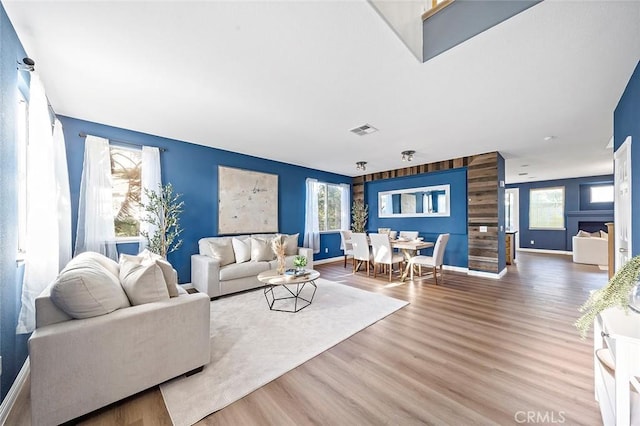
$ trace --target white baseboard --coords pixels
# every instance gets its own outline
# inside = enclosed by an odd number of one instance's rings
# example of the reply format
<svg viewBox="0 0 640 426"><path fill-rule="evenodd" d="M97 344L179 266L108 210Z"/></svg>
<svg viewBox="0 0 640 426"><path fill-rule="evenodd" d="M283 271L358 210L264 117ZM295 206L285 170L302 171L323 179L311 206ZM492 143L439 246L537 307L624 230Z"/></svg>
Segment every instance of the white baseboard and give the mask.
<svg viewBox="0 0 640 426"><path fill-rule="evenodd" d="M24 363L6 396L0 405L0 425L6 424L8 416L16 402L17 398L25 384L30 371L30 361L28 356Z"/></svg>
<svg viewBox="0 0 640 426"><path fill-rule="evenodd" d="M453 266L447 265L443 265L443 269L446 270L468 274L468 268L464 267Z"/></svg>
<svg viewBox="0 0 640 426"><path fill-rule="evenodd" d="M338 256L340 257L326 258L327 259L314 260L314 265L321 264L331 263L339 261L344 261L344 256ZM348 261L349 262L351 258L349 258Z"/></svg>
<svg viewBox="0 0 640 426"><path fill-rule="evenodd" d="M480 271L470 270L466 273L471 276L484 277L482 278L498 279L502 278L507 272L507 268L505 268L499 273L495 273Z"/></svg>
<svg viewBox="0 0 640 426"><path fill-rule="evenodd" d="M572 252L570 251L556 250L540 249L522 248L518 248L517 251L528 252L532 253L553 254L568 255L572 255Z"/></svg>

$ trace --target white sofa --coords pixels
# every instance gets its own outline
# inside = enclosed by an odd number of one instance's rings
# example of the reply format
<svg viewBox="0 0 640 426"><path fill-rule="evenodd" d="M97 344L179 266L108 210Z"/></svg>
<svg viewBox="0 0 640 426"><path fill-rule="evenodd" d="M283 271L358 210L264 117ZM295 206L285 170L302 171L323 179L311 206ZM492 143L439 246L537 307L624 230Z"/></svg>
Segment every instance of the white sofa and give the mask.
<svg viewBox="0 0 640 426"><path fill-rule="evenodd" d="M231 236L203 238L199 240L199 254L191 256L191 271L192 285L199 291L213 298L232 293L264 286L256 277L261 272L277 268L277 259L270 246L271 240L281 234L252 234ZM313 250L297 246L299 234L285 236L285 246L287 251L286 262L287 269L293 267L293 259L297 254L307 257L306 269L313 269Z"/></svg>
<svg viewBox="0 0 640 426"><path fill-rule="evenodd" d="M577 263L599 265L605 266L608 265L608 239L592 236L572 236L573 256L573 262Z"/></svg>
<svg viewBox="0 0 640 426"><path fill-rule="evenodd" d="M193 371L210 362L210 299L203 294L187 294L176 287L177 297L167 297L160 301L120 308L106 314L80 319L75 319L61 308L58 298L56 285L72 265L73 259L57 279L35 300L36 316L36 328L29 340L29 349L31 384L31 424L36 425L56 425L73 419L185 373ZM94 271L84 263L85 278L93 273L105 275L97 265ZM75 277L75 284L82 283Z"/></svg>

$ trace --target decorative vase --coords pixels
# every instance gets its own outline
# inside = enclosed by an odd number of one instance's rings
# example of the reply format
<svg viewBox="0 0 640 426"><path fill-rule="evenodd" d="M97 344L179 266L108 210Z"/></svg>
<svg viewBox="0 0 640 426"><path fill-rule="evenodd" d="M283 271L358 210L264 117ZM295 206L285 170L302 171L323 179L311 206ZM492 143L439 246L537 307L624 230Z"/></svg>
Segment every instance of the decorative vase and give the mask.
<svg viewBox="0 0 640 426"><path fill-rule="evenodd" d="M278 256L277 258L278 264L277 268L277 272L279 275L283 275L285 272L285 256Z"/></svg>

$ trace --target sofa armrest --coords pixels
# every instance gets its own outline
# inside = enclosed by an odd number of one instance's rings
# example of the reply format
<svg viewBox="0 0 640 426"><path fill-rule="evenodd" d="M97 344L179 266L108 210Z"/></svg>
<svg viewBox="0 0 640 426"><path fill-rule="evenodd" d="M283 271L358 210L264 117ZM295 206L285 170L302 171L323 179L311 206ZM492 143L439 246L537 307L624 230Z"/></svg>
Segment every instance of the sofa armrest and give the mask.
<svg viewBox="0 0 640 426"><path fill-rule="evenodd" d="M199 292L207 294L211 298L220 296L221 293L219 280L220 274L220 264L218 260L206 255L198 255L191 255L191 278L193 287L197 289Z"/></svg>
<svg viewBox="0 0 640 426"><path fill-rule="evenodd" d="M301 255L306 257L307 259L307 263L306 268L309 269L313 269L314 265L313 249L302 247L298 247L298 255Z"/></svg>
<svg viewBox="0 0 640 426"><path fill-rule="evenodd" d="M210 299L204 294L193 294L163 301L120 309L109 314L91 318L63 322L36 329L29 340L32 420L33 425L62 423L131 395L208 363L210 359Z"/></svg>

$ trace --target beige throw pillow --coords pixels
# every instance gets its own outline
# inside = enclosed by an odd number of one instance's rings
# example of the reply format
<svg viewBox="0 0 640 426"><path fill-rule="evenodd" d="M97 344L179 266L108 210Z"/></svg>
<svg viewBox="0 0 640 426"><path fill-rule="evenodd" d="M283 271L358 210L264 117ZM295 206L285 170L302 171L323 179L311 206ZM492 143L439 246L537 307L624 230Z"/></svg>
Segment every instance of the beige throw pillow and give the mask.
<svg viewBox="0 0 640 426"><path fill-rule="evenodd" d="M235 262L235 257L232 244L227 238L223 240L212 240L208 241L209 246L212 254L212 257L220 262L220 266L224 266Z"/></svg>
<svg viewBox="0 0 640 426"><path fill-rule="evenodd" d="M270 239L251 237L251 261L270 261L275 259L275 253L274 253L271 245L272 239Z"/></svg>
<svg viewBox="0 0 640 426"><path fill-rule="evenodd" d="M136 259L132 259L130 256L121 256L120 267L120 280L128 298L132 305L138 305L170 299L166 283L161 269L155 262L146 264L138 262L144 258L132 256Z"/></svg>
<svg viewBox="0 0 640 426"><path fill-rule="evenodd" d="M600 233L600 237L606 240L608 240L608 233L604 231L601 230Z"/></svg>
<svg viewBox="0 0 640 426"><path fill-rule="evenodd" d="M283 234L278 234L283 240L284 245L285 249L285 255L287 256L298 255L298 243L299 233L289 235Z"/></svg>
<svg viewBox="0 0 640 426"><path fill-rule="evenodd" d="M578 234L576 235L579 237L591 237L591 235L590 233L583 230L579 230Z"/></svg>
<svg viewBox="0 0 640 426"><path fill-rule="evenodd" d="M161 256L152 252L145 248L138 256L144 259L142 263L148 264L149 263L154 263L159 266L163 274L164 279L166 283L168 292L170 297L175 297L179 296L178 287L177 273L170 263Z"/></svg>
<svg viewBox="0 0 640 426"><path fill-rule="evenodd" d="M251 260L251 238L247 237L241 238L232 237L232 245L235 257L236 263L242 263Z"/></svg>

